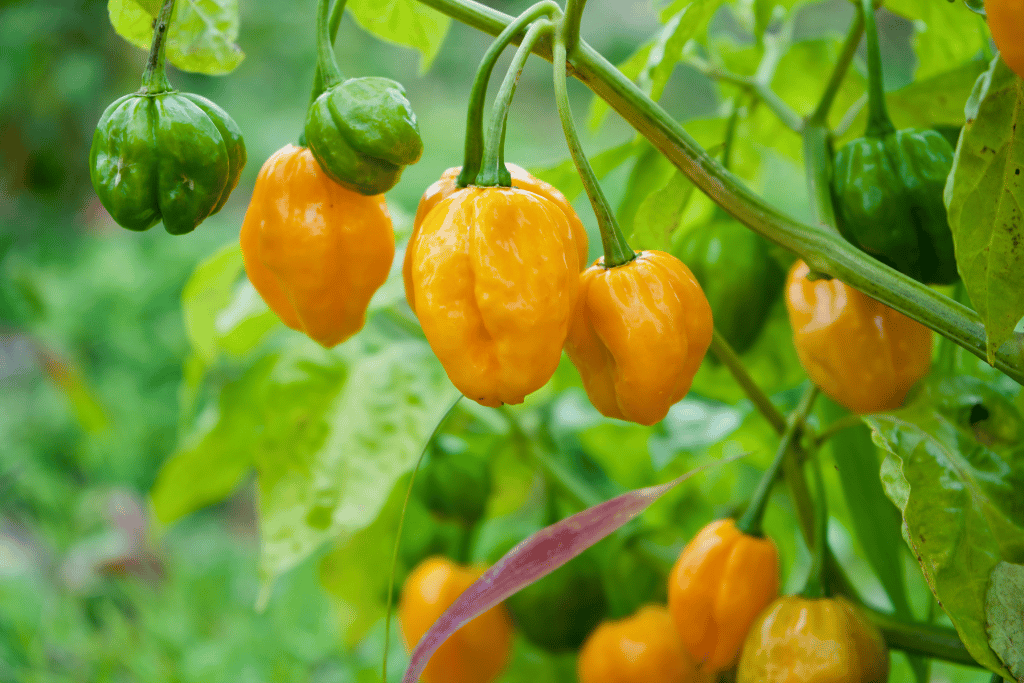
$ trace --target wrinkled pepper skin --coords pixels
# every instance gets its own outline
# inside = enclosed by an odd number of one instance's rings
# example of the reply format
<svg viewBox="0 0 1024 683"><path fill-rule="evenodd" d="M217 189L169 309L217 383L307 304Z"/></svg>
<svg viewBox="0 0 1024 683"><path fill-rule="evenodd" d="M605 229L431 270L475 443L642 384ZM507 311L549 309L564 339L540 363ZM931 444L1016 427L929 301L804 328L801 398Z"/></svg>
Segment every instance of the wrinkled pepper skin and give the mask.
<svg viewBox="0 0 1024 683"><path fill-rule="evenodd" d="M770 254L770 245L765 239L736 221L721 220L689 232L674 253L687 265L702 288L711 306L716 327L736 352L742 353L751 347L758 337L785 282L785 271Z"/></svg>
<svg viewBox="0 0 1024 683"><path fill-rule="evenodd" d="M844 237L859 248L911 277L929 284L950 284L958 279L952 236L943 199L943 190L953 162L953 149L943 135L933 129L908 129L888 133L881 137L866 136L852 141L838 151L835 157L833 187L838 227Z"/></svg>
<svg viewBox="0 0 1024 683"><path fill-rule="evenodd" d="M711 308L700 286L685 264L666 252L648 250L637 253L635 260L614 268L605 268L601 257L580 276L580 297L566 344L566 351L579 372L590 400L603 415L651 426L664 418L670 407L685 396L710 344L713 326Z"/></svg>
<svg viewBox="0 0 1024 683"><path fill-rule="evenodd" d="M835 279L807 280L809 269L803 261L797 261L791 269L786 286L786 301L797 353L803 367L812 381L833 400L857 414L894 410L900 407L911 387L929 372L931 360L932 334L928 328Z"/></svg>
<svg viewBox="0 0 1024 683"><path fill-rule="evenodd" d="M590 635L580 649L577 662L577 672L580 683L689 683L699 680L693 664L678 639L672 619L663 606L649 605L640 608L634 615L623 619L603 622Z"/></svg>
<svg viewBox="0 0 1024 683"><path fill-rule="evenodd" d="M994 41L1002 59L1019 77L1024 78L1024 3L1020 0L986 0L984 4L986 12L986 19Z"/></svg>
<svg viewBox="0 0 1024 683"><path fill-rule="evenodd" d="M778 553L774 543L769 537L759 538L739 532L733 519L721 519L708 524L690 541L681 553L669 576L668 591L668 606L684 646L693 660L702 671L716 672L728 668L735 662L752 623L761 611L778 596L780 576Z"/></svg>
<svg viewBox="0 0 1024 683"><path fill-rule="evenodd" d="M490 683L506 668L511 654L513 631L510 617L504 605L499 604L480 615L459 629L437 649L424 669L421 680L425 683ZM398 611L400 625L407 648L411 651L431 626L464 591L483 574L484 570L460 565L446 558L434 557L424 561L411 571L403 586Z"/></svg>
<svg viewBox="0 0 1024 683"><path fill-rule="evenodd" d="M385 192L396 185L404 168L418 161L423 149L416 118L402 85L390 79L376 77L351 78L322 93L309 109L305 126L305 139L317 160L330 178L347 189L365 195L377 195Z"/></svg>
<svg viewBox="0 0 1024 683"><path fill-rule="evenodd" d="M386 281L394 255L394 232L383 195L369 197L348 190L328 178L308 148L286 145L267 160L260 171L241 229L240 242L247 276L264 300L288 327L302 332L329 349L361 330L371 296Z"/></svg>
<svg viewBox="0 0 1024 683"><path fill-rule="evenodd" d="M118 224L129 230L145 231L162 219L167 232L176 235L191 232L206 218L220 210L237 184L246 160L246 150L240 129L226 112L210 100L191 93L168 91L156 94L137 93L123 96L107 107L97 124L90 153L90 175L93 186L102 204Z"/></svg>
<svg viewBox="0 0 1024 683"><path fill-rule="evenodd" d="M411 250L411 303L430 345L455 386L469 398L489 407L521 403L526 395L548 382L558 365L579 290L578 252L575 238L563 211L554 203L534 193L516 188L467 187L442 200L424 219Z"/></svg>
<svg viewBox="0 0 1024 683"><path fill-rule="evenodd" d="M795 595L777 598L755 621L744 644L737 671L737 683L883 683L889 679L889 655L881 633L859 609L841 597L833 599L806 599Z"/></svg>

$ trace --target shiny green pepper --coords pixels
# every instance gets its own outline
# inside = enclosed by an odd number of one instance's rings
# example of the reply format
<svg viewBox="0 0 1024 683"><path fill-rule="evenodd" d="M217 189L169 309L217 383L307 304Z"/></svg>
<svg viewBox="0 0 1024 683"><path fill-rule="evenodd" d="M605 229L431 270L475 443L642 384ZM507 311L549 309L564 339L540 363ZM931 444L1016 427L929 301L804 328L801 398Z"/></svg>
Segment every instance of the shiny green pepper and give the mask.
<svg viewBox="0 0 1024 683"><path fill-rule="evenodd" d="M246 151L240 129L226 112L210 100L198 95L170 90L151 93L144 90L120 98L107 107L97 124L90 153L90 173L93 186L103 205L118 224L127 229L138 231L147 230L162 219L167 232L178 235L190 232L206 218L220 210L237 184L246 160Z"/></svg>
<svg viewBox="0 0 1024 683"><path fill-rule="evenodd" d="M468 446L463 439L443 433L437 439L429 454L429 458L416 480L415 488L419 498L432 512L445 518L453 518L471 526L482 517L491 491L491 478L489 461L484 457L468 452Z"/></svg>
<svg viewBox="0 0 1024 683"><path fill-rule="evenodd" d="M758 337L774 302L778 298L785 281L786 273L770 254L771 245L762 237L736 221L722 217L705 226L687 232L678 246L673 248L674 254L689 267L702 288L711 306L715 327L736 351L741 353L751 347Z"/></svg>
<svg viewBox="0 0 1024 683"><path fill-rule="evenodd" d="M365 195L380 194L392 188L398 181L404 166L415 163L421 156L423 148L415 116L401 84L378 76L348 79L328 89L318 97L309 109L305 126L305 140L327 175L344 187Z"/></svg>

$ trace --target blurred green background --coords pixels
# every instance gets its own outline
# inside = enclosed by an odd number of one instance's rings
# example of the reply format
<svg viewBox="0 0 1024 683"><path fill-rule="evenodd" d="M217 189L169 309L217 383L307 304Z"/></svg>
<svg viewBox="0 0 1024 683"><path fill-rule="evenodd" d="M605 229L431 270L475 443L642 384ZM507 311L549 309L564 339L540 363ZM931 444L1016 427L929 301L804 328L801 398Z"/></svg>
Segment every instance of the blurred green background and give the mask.
<svg viewBox="0 0 1024 683"><path fill-rule="evenodd" d="M91 190L86 163L94 125L108 102L137 88L146 55L113 33L103 0L6 1L0 5L0 436L0 683L79 681L308 681L322 683L376 680L380 657L380 627L357 647L343 645L337 618L319 583L315 557L279 581L265 611L256 612L258 535L251 480L229 499L162 530L149 517L147 495L161 465L191 425L178 404L184 363L189 351L181 314L181 289L197 263L236 237L261 161L299 134L313 72L313 2L242 2L239 44L248 56L234 73L220 79L169 71L173 85L214 99L233 116L245 134L249 160L238 187L224 209L186 237L170 237L159 227L138 235L121 229L110 220ZM461 163L464 107L475 67L490 38L454 22L430 72L418 74L419 56L410 50L382 43L345 18L337 42L338 59L347 75L384 75L403 82L419 117L426 152L388 197L397 224L407 225L422 191L446 168ZM533 58L520 85L509 125L506 158L527 167L553 165L567 157L550 88L550 66ZM659 27L657 11L647 0L590 0L583 29L585 38L614 63L622 62ZM716 117L721 104L713 84L690 67L676 68L662 102L680 121ZM913 69L907 21L885 25L893 88L908 82ZM771 171L786 180L764 188L769 198L802 216L805 193L797 165L784 158ZM799 29L810 36L846 25L853 9L838 1L809 7ZM585 132L587 149L597 151L630 139L630 129L613 115L596 136ZM609 174L604 184L614 203L623 196L629 165ZM727 485L730 498L741 501L757 479L754 470ZM606 424L586 448L634 433ZM590 95L577 84L571 87L578 120L585 118ZM575 203L592 233L591 254L599 247L590 209L580 197ZM514 15L531 3L493 0L488 5ZM707 520L707 516L688 521L687 535ZM572 671L564 661L550 671Z"/></svg>

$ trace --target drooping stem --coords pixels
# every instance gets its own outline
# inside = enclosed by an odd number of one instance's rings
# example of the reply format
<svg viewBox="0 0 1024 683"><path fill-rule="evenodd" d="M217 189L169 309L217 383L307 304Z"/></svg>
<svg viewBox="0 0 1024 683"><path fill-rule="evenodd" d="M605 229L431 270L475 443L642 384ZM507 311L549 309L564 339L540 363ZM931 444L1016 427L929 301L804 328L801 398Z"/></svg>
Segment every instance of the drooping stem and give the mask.
<svg viewBox="0 0 1024 683"><path fill-rule="evenodd" d="M559 27L556 34L553 55L554 87L556 102L565 138L572 158L597 218L604 251L604 267L609 268L620 266L634 259L635 255L619 228L606 198L582 148L573 119L567 92L566 51L563 22Z"/></svg>
<svg viewBox="0 0 1024 683"><path fill-rule="evenodd" d="M564 22L564 38L567 54L572 54L579 42L580 28L584 8L587 0L566 0L566 6Z"/></svg>
<svg viewBox="0 0 1024 683"><path fill-rule="evenodd" d="M807 598L815 598L824 597L826 593L826 585L824 573L829 551L827 543L828 511L825 487L820 465L818 458L811 454L810 461L817 497L815 501L814 544L810 551L812 559L808 574L807 580L800 594Z"/></svg>
<svg viewBox="0 0 1024 683"><path fill-rule="evenodd" d="M511 177L504 164L503 151L507 119L510 107L519 78L537 40L543 33L551 31L554 25L546 19L538 19L532 23L515 54L503 81L496 96L489 124L481 167L474 184L485 187L501 186L506 187L511 186Z"/></svg>
<svg viewBox="0 0 1024 683"><path fill-rule="evenodd" d="M346 3L346 0L337 0L331 9L328 28L329 32L329 41L332 46L337 36ZM323 78L318 59L313 82L310 99L310 105L325 91Z"/></svg>
<svg viewBox="0 0 1024 683"><path fill-rule="evenodd" d="M855 55L859 45L864 28L864 18L862 13L857 12L854 21L849 30L824 91L813 113L807 121L825 125L832 106Z"/></svg>
<svg viewBox="0 0 1024 683"><path fill-rule="evenodd" d="M797 407L789 418L773 461L762 477L746 511L737 522L737 528L744 533L755 536L762 536L761 524L771 491L782 467L783 463L795 440L801 435L805 421L818 394L818 388L812 384L804 393Z"/></svg>
<svg viewBox="0 0 1024 683"><path fill-rule="evenodd" d="M332 45L329 16L329 8L330 0L319 0L317 20L317 43L318 69L321 76L324 90L330 89L342 81L343 77L336 60ZM344 5L346 0L336 0L336 4Z"/></svg>
<svg viewBox="0 0 1024 683"><path fill-rule="evenodd" d="M166 53L166 39L169 29L175 0L165 0L158 15L154 22L154 32L149 55L143 77L142 86L142 92L149 95L156 94L172 90L166 75L165 57Z"/></svg>
<svg viewBox="0 0 1024 683"><path fill-rule="evenodd" d="M888 114L885 103L884 83L873 0L861 0L861 8L864 22L867 51L868 79L868 118L866 134L871 137L880 137L892 133L895 129Z"/></svg>
<svg viewBox="0 0 1024 683"><path fill-rule="evenodd" d="M456 181L458 188L474 184L481 167L484 144L483 117L488 83L495 64L506 46L528 25L543 16L558 16L561 12L560 7L552 0L543 0L531 6L503 28L484 55L477 70L470 92L467 116L464 159L462 169Z"/></svg>
<svg viewBox="0 0 1024 683"><path fill-rule="evenodd" d="M787 422L785 417L756 383L747 371L740 358L720 333L716 331L713 334L710 350L727 369L755 407L768 422L776 433L783 434L787 426Z"/></svg>

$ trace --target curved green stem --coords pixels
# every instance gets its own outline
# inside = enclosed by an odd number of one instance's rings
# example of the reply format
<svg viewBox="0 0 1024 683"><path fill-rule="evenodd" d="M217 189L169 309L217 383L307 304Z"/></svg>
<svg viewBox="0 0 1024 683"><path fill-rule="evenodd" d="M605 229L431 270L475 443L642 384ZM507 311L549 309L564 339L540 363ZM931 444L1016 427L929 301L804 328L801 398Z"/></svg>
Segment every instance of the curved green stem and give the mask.
<svg viewBox="0 0 1024 683"><path fill-rule="evenodd" d="M867 51L868 77L868 120L866 134L870 137L880 137L892 133L895 129L888 114L885 103L884 82L875 16L874 0L861 0L861 10L864 22Z"/></svg>
<svg viewBox="0 0 1024 683"><path fill-rule="evenodd" d="M538 19L532 23L515 54L496 97L488 129L481 167L474 184L482 187L511 186L511 177L504 163L503 154L505 133L509 110L516 87L526 62L532 51L534 45L542 33L550 31L554 25L545 19Z"/></svg>
<svg viewBox="0 0 1024 683"><path fill-rule="evenodd" d="M171 86L166 76L165 56L166 52L166 38L169 28L175 0L165 0L154 23L154 32L146 67L143 75L142 86L142 92L149 95L157 94L171 90Z"/></svg>
<svg viewBox="0 0 1024 683"><path fill-rule="evenodd" d="M337 0L331 10L328 27L330 44L333 45L337 35L340 25L346 3L346 0ZM314 75L314 79L310 99L310 105L325 91L323 77L318 61Z"/></svg>
<svg viewBox="0 0 1024 683"><path fill-rule="evenodd" d="M967 649L954 629L931 624L906 622L862 604L861 606L867 616L881 630L888 647L909 653L982 668Z"/></svg>
<svg viewBox="0 0 1024 683"><path fill-rule="evenodd" d="M826 561L830 554L827 542L828 512L825 487L820 464L817 458L812 454L810 461L817 496L815 502L814 545L811 549L812 557L807 580L801 592L802 596L808 598L817 598L824 597L826 593L825 572Z"/></svg>
<svg viewBox="0 0 1024 683"><path fill-rule="evenodd" d="M805 173L811 205L813 219L820 229L838 235L831 189L833 162L830 134L826 124L808 121L801 132L801 137L805 167Z"/></svg>
<svg viewBox="0 0 1024 683"><path fill-rule="evenodd" d="M838 419L816 435L814 442L815 447L819 448L826 443L833 437L844 430L863 424L863 420L860 415L854 414L849 414Z"/></svg>
<svg viewBox="0 0 1024 683"><path fill-rule="evenodd" d="M727 369L755 407L769 423L776 433L783 434L787 426L787 420L748 373L740 358L718 331L714 330L710 350Z"/></svg>
<svg viewBox="0 0 1024 683"><path fill-rule="evenodd" d="M736 74L715 66L693 55L686 62L702 73L712 79L736 85L752 93L771 110L774 115L788 128L795 132L799 132L803 124L800 116L765 83L758 78Z"/></svg>
<svg viewBox="0 0 1024 683"><path fill-rule="evenodd" d="M543 0L533 5L500 29L496 38L485 53L478 68L470 91L466 129L464 158L462 168L456 182L457 187L463 187L475 183L477 175L480 170L484 146L483 115L488 84L493 69L505 47L527 26L542 16L558 16L561 12L560 7L552 0Z"/></svg>
<svg viewBox="0 0 1024 683"><path fill-rule="evenodd" d="M773 461L762 477L747 509L737 522L737 527L741 532L755 536L762 536L762 520L772 489L784 462L795 440L799 439L808 415L818 394L818 388L812 384L804 393L797 407L789 417Z"/></svg>
<svg viewBox="0 0 1024 683"><path fill-rule="evenodd" d="M808 120L821 124L825 124L832 106L859 46L864 27L864 18L862 13L857 12L854 21L849 30L824 91L814 111Z"/></svg>
<svg viewBox="0 0 1024 683"><path fill-rule="evenodd" d="M564 21L564 40L567 54L572 54L578 44L583 11L587 0L566 0L566 5Z"/></svg>
<svg viewBox="0 0 1024 683"><path fill-rule="evenodd" d="M333 51L328 8L331 0L319 0L317 19L317 44L318 68L321 75L324 90L328 90L342 81L343 77L338 65ZM345 0L336 0L336 4L344 5Z"/></svg>
<svg viewBox="0 0 1024 683"><path fill-rule="evenodd" d="M816 271L834 277L929 327L983 360L987 359L985 329L980 317L973 311L936 291L886 266L834 234L801 222L770 205L712 159L677 121L582 39L568 66L574 76L604 100L699 188L733 217L766 238L801 257ZM471 0L417 0L473 27L496 36L511 22L511 17ZM993 366L1024 385L1024 335L1017 334L996 351ZM551 60L553 47L552 40L538 40L534 53Z"/></svg>
<svg viewBox="0 0 1024 683"><path fill-rule="evenodd" d="M554 70L554 87L556 102L563 130L570 153L584 186L598 221L604 252L604 268L613 268L632 261L636 256L618 227L611 209L591 166L587 160L578 136L572 116L567 90L566 51L562 22L558 29L555 40L553 58Z"/></svg>

